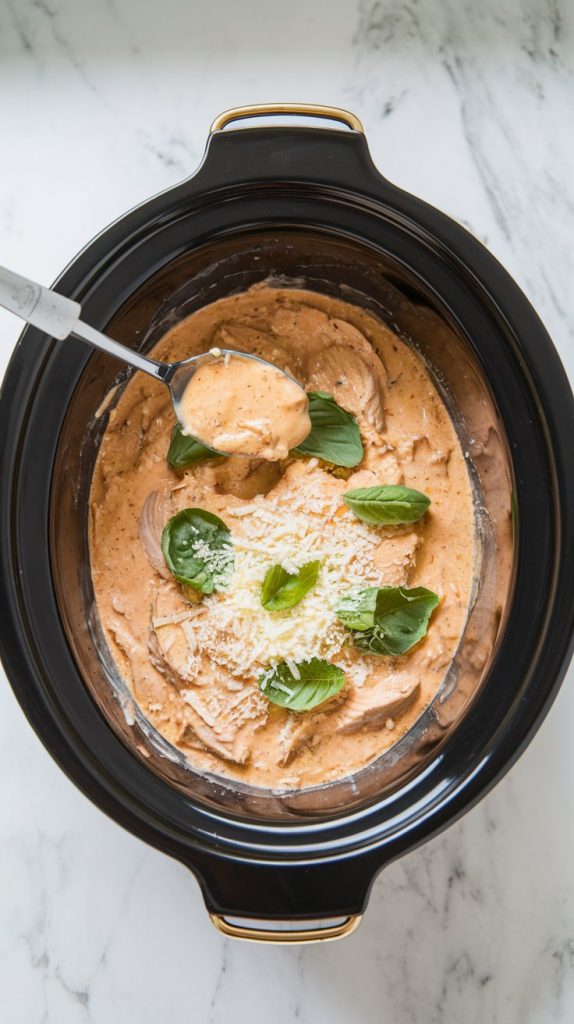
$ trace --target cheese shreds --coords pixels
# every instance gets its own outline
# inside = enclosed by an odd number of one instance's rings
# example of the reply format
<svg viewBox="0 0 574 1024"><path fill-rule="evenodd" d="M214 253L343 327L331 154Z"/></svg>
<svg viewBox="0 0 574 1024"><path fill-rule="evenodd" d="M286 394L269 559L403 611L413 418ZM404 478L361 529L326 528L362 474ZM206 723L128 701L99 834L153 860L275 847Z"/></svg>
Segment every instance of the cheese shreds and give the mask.
<svg viewBox="0 0 574 1024"><path fill-rule="evenodd" d="M283 660L290 665L293 676L297 678L296 664L317 657L332 660L341 652L348 638L347 631L337 618L335 610L342 595L350 590L380 584L381 575L372 556L381 540L379 530L360 522L349 511L341 512L342 499L337 492L321 496L321 470L316 470L307 477L312 487L282 497L258 499L241 515L227 518L232 534L235 568L226 592L207 596L203 603L203 614L181 622L192 654L200 650L234 677L256 678ZM286 611L268 612L261 606L261 586L267 570L273 565L280 564L290 572L296 572L310 559L321 562L317 583L298 605Z"/></svg>
<svg viewBox="0 0 574 1024"><path fill-rule="evenodd" d="M197 526L191 525L190 530L192 534L198 534L197 538L190 541L187 545L204 564L206 569L211 574L216 591L223 589L227 586L233 569L233 550L231 546L216 548L212 547L208 540L201 537Z"/></svg>

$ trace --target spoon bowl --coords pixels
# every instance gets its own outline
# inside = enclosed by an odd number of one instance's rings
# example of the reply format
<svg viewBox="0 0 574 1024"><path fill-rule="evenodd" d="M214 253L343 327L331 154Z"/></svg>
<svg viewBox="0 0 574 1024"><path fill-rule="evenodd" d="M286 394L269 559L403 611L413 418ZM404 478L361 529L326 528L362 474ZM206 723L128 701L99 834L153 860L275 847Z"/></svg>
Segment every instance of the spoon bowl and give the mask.
<svg viewBox="0 0 574 1024"><path fill-rule="evenodd" d="M183 397L190 382L200 368L221 359L247 359L271 369L299 387L304 395L304 390L294 378L279 367L251 353L226 349L214 349L175 363L166 363L152 359L121 344L81 320L81 305L74 301L0 266L0 306L60 341L72 336L78 338L158 380L168 387L174 411L184 433L190 433L182 408ZM208 448L220 453L210 442L194 432L193 436ZM253 453L233 450L233 454L252 459ZM220 454L231 454L227 451Z"/></svg>

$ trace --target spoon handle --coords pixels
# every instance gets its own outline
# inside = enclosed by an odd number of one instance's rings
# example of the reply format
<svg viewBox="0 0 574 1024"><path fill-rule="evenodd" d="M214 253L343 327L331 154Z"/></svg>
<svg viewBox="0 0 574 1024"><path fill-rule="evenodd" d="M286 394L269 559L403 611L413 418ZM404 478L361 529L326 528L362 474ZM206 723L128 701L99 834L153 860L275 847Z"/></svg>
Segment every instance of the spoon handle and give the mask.
<svg viewBox="0 0 574 1024"><path fill-rule="evenodd" d="M0 305L53 337L62 340L70 334L79 320L82 307L76 302L66 297L62 296L3 267L0 267Z"/></svg>
<svg viewBox="0 0 574 1024"><path fill-rule="evenodd" d="M128 364L167 384L170 380L174 369L171 365L153 360L121 344L82 321L80 319L73 329L72 334L118 359Z"/></svg>
<svg viewBox="0 0 574 1024"><path fill-rule="evenodd" d="M0 305L42 331L61 341L72 334L77 337L161 381L168 382L173 372L171 365L152 360L108 337L82 321L80 304L0 266Z"/></svg>

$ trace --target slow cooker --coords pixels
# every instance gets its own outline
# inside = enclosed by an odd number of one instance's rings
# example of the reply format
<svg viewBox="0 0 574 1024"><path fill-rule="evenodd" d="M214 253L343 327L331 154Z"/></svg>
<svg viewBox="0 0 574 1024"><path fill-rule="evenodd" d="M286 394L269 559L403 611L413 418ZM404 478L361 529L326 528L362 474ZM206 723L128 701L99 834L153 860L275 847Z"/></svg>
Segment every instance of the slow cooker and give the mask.
<svg viewBox="0 0 574 1024"><path fill-rule="evenodd" d="M373 164L359 119L344 110L292 104L242 108L222 114L212 125L203 162L193 176L126 214L93 240L57 279L56 290L81 302L84 320L135 349L148 350L169 326L206 303L264 280L309 288L360 303L388 322L423 358L450 410L468 461L475 498L478 569L472 604L460 648L436 698L405 737L365 770L327 786L276 793L198 774L146 721L123 684L106 649L94 604L87 550L87 499L94 462L109 410L129 375L113 359L72 339L60 343L28 326L18 341L0 394L1 478L0 483L1 655L15 694L40 739L70 778L104 811L136 835L188 865L196 876L213 922L228 935L271 941L313 941L348 934L360 921L374 877L390 861L428 839L472 806L508 769L529 742L554 698L571 654L574 623L574 401L552 341L524 295L487 250L456 222L386 180ZM239 119L272 114L307 115L306 125L237 127ZM307 125L309 117L322 117L321 127Z"/></svg>

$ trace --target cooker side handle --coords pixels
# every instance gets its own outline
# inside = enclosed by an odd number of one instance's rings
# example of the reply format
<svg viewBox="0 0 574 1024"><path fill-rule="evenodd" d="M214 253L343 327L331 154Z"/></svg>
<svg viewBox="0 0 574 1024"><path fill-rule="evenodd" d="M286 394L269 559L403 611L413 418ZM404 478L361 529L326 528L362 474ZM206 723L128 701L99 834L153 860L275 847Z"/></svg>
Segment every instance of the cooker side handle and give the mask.
<svg viewBox="0 0 574 1024"><path fill-rule="evenodd" d="M210 913L210 920L224 936L247 941L285 945L313 943L346 937L356 930L362 919L362 915L349 915L331 923L328 919L305 925L289 920L279 922L263 921L256 923L247 918L232 919L222 915Z"/></svg>
<svg viewBox="0 0 574 1024"><path fill-rule="evenodd" d="M318 942L347 936L357 928L362 918L374 878L382 866L380 853L366 852L338 859L295 863L288 860L289 852L285 849L285 859L276 861L242 860L199 854L187 863L200 884L211 922L226 936L252 941L286 944Z"/></svg>
<svg viewBox="0 0 574 1024"><path fill-rule="evenodd" d="M355 114L338 107L291 103L236 107L219 115L212 124L203 160L196 173L180 186L192 193L243 185L251 188L255 183L280 182L313 183L320 186L380 194L381 186L387 183L372 161L361 121ZM254 126L243 128L230 127L238 120L283 116L336 122L339 127L312 126L299 124Z"/></svg>
<svg viewBox="0 0 574 1024"><path fill-rule="evenodd" d="M222 130L235 121L254 118L285 115L292 116L300 116L325 120L332 120L345 125L352 130L358 131L364 134L364 129L361 121L357 116L343 108L325 105L318 105L299 103L265 103L267 104L249 105L228 109L213 120L210 130L210 134Z"/></svg>

